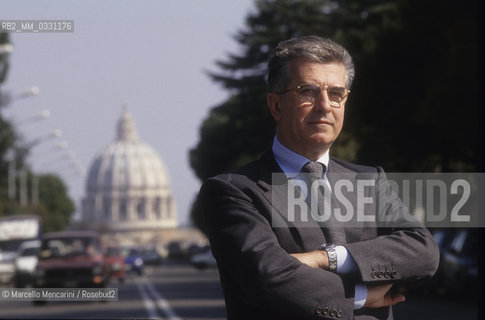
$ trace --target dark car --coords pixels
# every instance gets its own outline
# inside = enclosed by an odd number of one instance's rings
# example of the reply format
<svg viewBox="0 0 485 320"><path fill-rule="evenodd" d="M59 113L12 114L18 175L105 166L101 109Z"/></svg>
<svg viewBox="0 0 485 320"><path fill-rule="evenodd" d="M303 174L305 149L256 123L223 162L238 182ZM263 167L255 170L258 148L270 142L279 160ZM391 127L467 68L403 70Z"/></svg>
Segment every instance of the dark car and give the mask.
<svg viewBox="0 0 485 320"><path fill-rule="evenodd" d="M130 272L134 272L138 274L138 275L142 275L143 274L144 266L144 262L140 252L137 248L126 247L122 248L121 253L124 258L125 263L126 267L126 271Z"/></svg>
<svg viewBox="0 0 485 320"><path fill-rule="evenodd" d="M48 233L43 236L35 274L34 287L38 287L42 288L46 287L54 288L61 287L65 288L76 287L105 287L109 279L109 275L104 255L100 246L100 239L98 234L94 232L84 231L68 232Z"/></svg>
<svg viewBox="0 0 485 320"><path fill-rule="evenodd" d="M163 259L163 257L157 249L156 247L148 247L140 249L140 252L143 262L146 265L158 265L162 263Z"/></svg>
<svg viewBox="0 0 485 320"><path fill-rule="evenodd" d="M216 268L217 264L215 259L209 246L203 252L197 253L193 255L192 256L190 260L191 264L196 268L201 270L209 268Z"/></svg>
<svg viewBox="0 0 485 320"><path fill-rule="evenodd" d="M168 255L170 259L177 260L186 260L188 256L187 251L183 243L179 241L173 241L169 243L167 247L168 251Z"/></svg>
<svg viewBox="0 0 485 320"><path fill-rule="evenodd" d="M464 296L470 295L475 296L478 289L478 258L480 253L479 248L479 230L471 228L459 230L454 237L447 251L443 253L442 266L443 284L447 292Z"/></svg>

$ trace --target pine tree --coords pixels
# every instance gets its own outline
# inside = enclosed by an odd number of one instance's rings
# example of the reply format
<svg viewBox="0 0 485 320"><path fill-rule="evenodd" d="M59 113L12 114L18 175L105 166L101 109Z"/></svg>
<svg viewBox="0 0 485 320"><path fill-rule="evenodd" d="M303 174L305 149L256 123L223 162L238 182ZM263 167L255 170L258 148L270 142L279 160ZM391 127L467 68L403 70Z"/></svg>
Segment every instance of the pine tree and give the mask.
<svg viewBox="0 0 485 320"><path fill-rule="evenodd" d="M233 54L215 64L221 71L209 73L210 77L228 90L232 95L227 101L213 108L202 124L199 144L190 151L190 162L197 176L203 180L214 175L237 167L257 157L270 146L274 125L266 105L265 71L268 55L278 42L293 37L312 34L331 38L349 50L356 66L356 77L347 104L345 125L340 137L332 147L332 154L351 161L382 165L389 171L434 171L479 170L482 160L480 135L476 132L481 129L481 95L478 88L483 76L481 68L483 60L479 44L481 3L476 0L469 0L458 6L455 1L441 1L439 7L430 2L369 0L330 1L326 0L260 0L255 2L256 11L248 15L245 28L236 34L235 39L240 45L241 53ZM455 120L450 130L450 113Z"/></svg>
<svg viewBox="0 0 485 320"><path fill-rule="evenodd" d="M221 72L211 72L210 77L231 92L232 96L224 103L213 108L203 123L200 133L200 142L190 153L190 162L198 177L203 180L218 173L235 168L259 156L271 143L274 132L274 124L266 105L266 86L265 81L266 65L269 53L280 41L303 35L315 35L331 38L356 52L353 59L362 60L360 56L372 53L376 42L375 38L382 29L396 28L396 5L388 1L333 1L323 0L305 1L283 0L260 0L255 2L256 12L249 14L246 20L246 28L236 34L235 39L240 45L242 53L229 55L226 60L216 62ZM338 145L333 148L334 154L343 155L347 158L355 159L356 141L350 133L343 133Z"/></svg>
<svg viewBox="0 0 485 320"><path fill-rule="evenodd" d="M332 155L351 161L372 165L382 165L387 171L396 172L472 171L483 170L482 106L483 96L479 89L483 79L483 52L481 42L483 4L478 0L467 0L459 4L455 1L441 1L438 5L429 1L395 0L309 0L305 1L287 0L257 0L255 12L248 15L245 28L234 36L241 49L240 54L232 54L216 63L220 71L209 73L210 77L229 91L232 95L227 101L212 109L202 125L199 144L190 151L190 163L196 174L201 180L239 166L257 157L271 145L275 125L266 106L266 89L265 82L266 62L270 52L280 41L303 35L315 35L331 38L348 49L356 67L356 75L346 107L345 124L340 136L331 148ZM200 226L196 202L191 213L195 224Z"/></svg>

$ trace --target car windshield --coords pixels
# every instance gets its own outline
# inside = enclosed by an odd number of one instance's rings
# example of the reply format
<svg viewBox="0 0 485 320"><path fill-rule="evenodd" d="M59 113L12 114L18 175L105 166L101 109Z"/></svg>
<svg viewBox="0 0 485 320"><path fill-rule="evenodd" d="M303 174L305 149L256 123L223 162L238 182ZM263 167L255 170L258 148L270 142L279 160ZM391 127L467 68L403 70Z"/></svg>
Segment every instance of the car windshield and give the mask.
<svg viewBox="0 0 485 320"><path fill-rule="evenodd" d="M90 255L95 255L99 253L99 247L96 239L87 237L85 238L53 238L44 240L42 244L42 249L39 255L41 259L56 257L83 256Z"/></svg>
<svg viewBox="0 0 485 320"><path fill-rule="evenodd" d="M37 247L30 247L26 248L22 251L21 256L37 256L39 252L39 248Z"/></svg>
<svg viewBox="0 0 485 320"><path fill-rule="evenodd" d="M21 244L26 240L24 239L16 239L14 240L7 240L0 242L0 251L9 252L13 251L17 251L17 250Z"/></svg>

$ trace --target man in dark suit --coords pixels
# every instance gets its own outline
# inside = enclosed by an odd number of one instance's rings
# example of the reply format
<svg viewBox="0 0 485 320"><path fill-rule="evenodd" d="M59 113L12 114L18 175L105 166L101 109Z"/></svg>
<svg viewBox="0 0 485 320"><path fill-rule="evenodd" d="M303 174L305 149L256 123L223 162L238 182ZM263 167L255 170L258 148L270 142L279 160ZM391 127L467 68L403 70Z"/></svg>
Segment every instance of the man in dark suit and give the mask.
<svg viewBox="0 0 485 320"><path fill-rule="evenodd" d="M272 148L259 159L237 170L208 179L201 188L199 199L205 225L214 255L217 261L229 319L392 319L392 305L405 300L404 296L391 289L406 282L429 277L437 270L438 250L429 232L417 222L409 219L406 209L389 188L383 169L355 165L329 156L330 147L340 133L343 123L345 105L354 74L352 59L344 48L330 40L310 36L287 40L280 43L270 56L268 67L268 106L276 122L277 128ZM343 212L383 213L393 222L387 225L369 224L358 219L345 219ZM366 179L368 188L354 187L360 176ZM342 198L342 180L349 182L346 190L363 192L351 192ZM323 219L325 208L341 208ZM289 210L294 199L298 204L298 211ZM379 201L388 203L379 207Z"/></svg>

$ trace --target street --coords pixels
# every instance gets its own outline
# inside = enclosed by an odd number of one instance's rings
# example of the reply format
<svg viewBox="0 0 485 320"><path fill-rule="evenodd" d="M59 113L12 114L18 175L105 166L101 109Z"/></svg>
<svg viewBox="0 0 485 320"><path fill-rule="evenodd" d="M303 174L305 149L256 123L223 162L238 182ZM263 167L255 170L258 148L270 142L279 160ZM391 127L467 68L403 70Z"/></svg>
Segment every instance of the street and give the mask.
<svg viewBox="0 0 485 320"><path fill-rule="evenodd" d="M35 306L29 301L15 302L0 301L0 318L5 319L65 319L72 318L81 319L86 318L97 319L101 318L126 319L142 318L181 319L220 320L225 319L225 312L224 301L219 283L218 275L216 269L198 270L191 265L167 265L145 268L145 276L130 275L123 285L114 280L108 287L118 288L118 302L49 302L45 305Z"/></svg>
<svg viewBox="0 0 485 320"><path fill-rule="evenodd" d="M29 301L14 302L0 301L0 318L5 319L104 319L108 318L113 319L157 318L174 320L178 319L217 320L225 319L224 300L222 294L216 269L198 270L189 265L181 264L167 264L159 266L146 267L144 276L130 275L123 284L113 281L108 287L118 288L118 302L49 302L45 305L35 306ZM399 320L438 319L442 320L455 319L478 319L476 303L441 297L412 295L407 297L407 301L394 307L394 319Z"/></svg>

